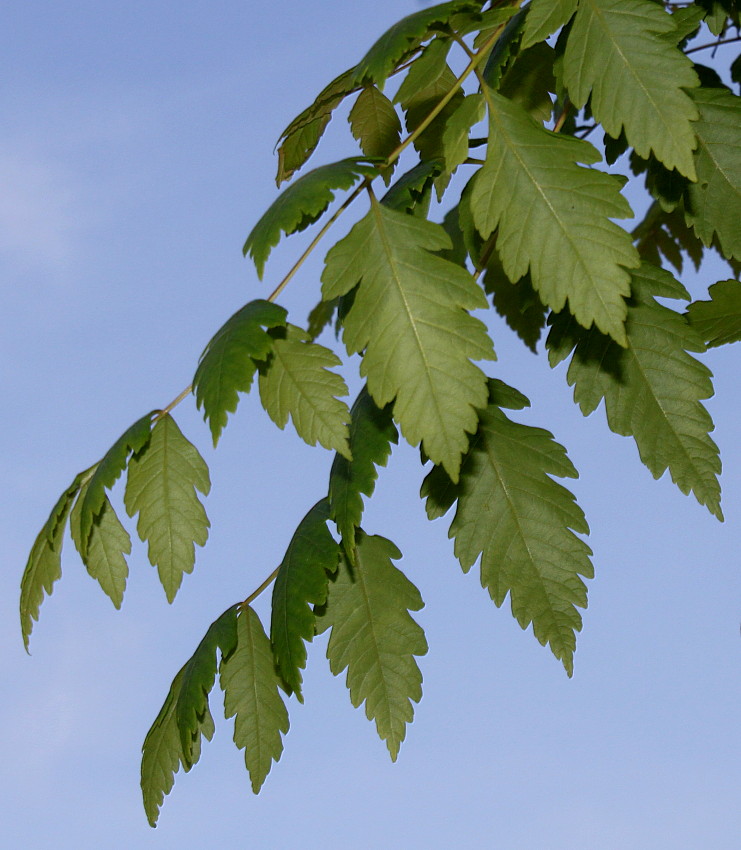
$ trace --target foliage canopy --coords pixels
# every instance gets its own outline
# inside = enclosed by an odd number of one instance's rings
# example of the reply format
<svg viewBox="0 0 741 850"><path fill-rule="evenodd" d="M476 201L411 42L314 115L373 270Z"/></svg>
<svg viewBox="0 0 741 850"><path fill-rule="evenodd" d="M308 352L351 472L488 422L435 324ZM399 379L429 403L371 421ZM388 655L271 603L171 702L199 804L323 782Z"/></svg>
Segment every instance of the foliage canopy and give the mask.
<svg viewBox="0 0 741 850"><path fill-rule="evenodd" d="M145 811L152 826L181 766L190 771L214 730L209 699L217 678L256 794L281 754L289 722L285 696L302 701L302 672L313 636L329 631L327 658L335 676L345 672L351 703L364 708L395 760L423 688L419 664L428 644L413 614L424 606L420 593L395 563L402 555L393 542L362 529L364 507L399 435L422 452L421 492L430 520L452 512L449 533L464 572L479 564L481 582L498 607L509 597L513 616L560 660L569 676L593 567L586 517L563 482L579 474L551 432L516 421L529 399L494 372L495 350L485 321L471 311L494 309L533 352L541 339L551 366L568 360L567 379L585 416L603 404L609 429L635 440L640 458L656 479L666 473L721 521L718 451L704 401L713 394L712 375L695 355L741 339L741 98L700 60L704 48L739 38L738 10L731 0L674 3L610 0L452 0L410 15L392 26L354 67L336 77L279 136L277 186L290 181L248 234L244 247L262 279L271 251L282 238L319 224L310 246L268 297L246 303L213 335L196 367L192 384L171 403L138 419L98 462L76 476L57 502L32 547L21 585L21 627L26 648L42 602L61 575L61 550L67 527L85 566L117 608L126 588L131 539L107 493L125 472L124 506L172 603L211 527L202 500L210 490L209 468L171 416L174 408L192 393L216 443L243 395L257 385L262 406L280 429L291 423L302 440L335 452L328 480L296 530L280 565L249 596L218 616L176 677L143 745L141 779ZM333 223L362 198L367 204L352 229L326 252L318 303L302 327L276 301ZM338 105L349 98L350 157L305 171ZM710 283L706 300L694 301L667 265L681 275L685 256L700 268L710 250L729 263L728 279ZM315 340L330 325L358 363L365 386L350 407L339 354ZM647 213L630 231L619 223L635 215L625 188L645 181ZM251 603L272 584L272 611L268 634ZM728 80L741 84L741 62L734 61ZM439 222L433 197L445 205Z"/></svg>

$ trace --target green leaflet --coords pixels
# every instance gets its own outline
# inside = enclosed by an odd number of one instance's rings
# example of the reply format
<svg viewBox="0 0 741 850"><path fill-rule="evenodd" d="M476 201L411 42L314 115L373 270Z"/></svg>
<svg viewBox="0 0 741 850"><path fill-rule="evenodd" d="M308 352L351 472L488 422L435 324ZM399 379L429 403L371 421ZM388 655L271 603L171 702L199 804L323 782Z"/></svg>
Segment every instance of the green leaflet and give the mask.
<svg viewBox="0 0 741 850"><path fill-rule="evenodd" d="M466 270L429 252L452 247L442 226L388 209L372 199L370 212L328 253L323 274L323 296L326 300L349 292L361 280L354 302L344 322L344 340L349 353L365 351L360 371L377 406L382 407L394 400L394 415L406 439L414 446L422 441L426 455L445 466L452 478L457 479L460 458L477 423L476 409L486 403L486 376L470 360L494 359L493 347L483 324L465 311L486 306L485 297Z"/></svg>
<svg viewBox="0 0 741 850"><path fill-rule="evenodd" d="M401 123L399 117L390 100L373 85L362 90L349 114L349 121L353 137L359 142L361 149L366 156L384 160L400 145ZM388 186L396 161L389 167L381 171L384 181Z"/></svg>
<svg viewBox="0 0 741 850"><path fill-rule="evenodd" d="M584 515L569 491L554 480L552 476L574 478L579 476L563 449L548 431L511 421L499 407L521 407L525 397L500 382L492 382L490 405L481 413L479 426L462 466L460 481L456 487L441 468L435 467L423 483L422 496L427 498L427 511L430 519L441 516L457 501L456 512L448 535L455 538L455 553L466 573L481 556L481 582L497 606L501 606L509 592L513 615L524 630L532 623L534 635L542 645L548 645L571 677L576 636L582 624L579 608L587 608L587 591L581 577L593 578L590 549L574 532L585 534L589 531Z"/></svg>
<svg viewBox="0 0 741 850"><path fill-rule="evenodd" d="M350 456L347 440L350 415L347 405L336 397L347 395L347 387L341 376L331 371L330 367L341 365L341 360L329 349L310 341L307 334L299 328L288 324L285 338L276 338L269 359L260 366L259 387L262 404L266 411L279 428L284 429L290 415L298 435L312 447L318 442L325 448Z"/></svg>
<svg viewBox="0 0 741 850"><path fill-rule="evenodd" d="M647 158L651 150L668 169L674 168L693 181L696 177L692 152L696 144L692 123L698 116L697 109L684 89L700 85L690 60L661 35L675 30L675 24L659 5L648 0L580 0L564 56L564 82L575 105L581 109L590 98L592 113L609 135L617 138L624 126L627 139L641 157Z"/></svg>
<svg viewBox="0 0 741 850"><path fill-rule="evenodd" d="M477 228L486 239L498 226L497 247L505 272L515 282L530 270L533 285L543 302L553 310L560 311L568 298L569 309L586 328L593 323L619 343L625 344L624 322L626 311L624 298L630 293L628 268L640 264L629 235L609 219L630 217L632 213L616 179L599 171L580 167L577 162L596 163L601 157L589 143L550 132L539 125L520 106L489 90L490 134L486 163L476 175L470 206Z"/></svg>
<svg viewBox="0 0 741 850"><path fill-rule="evenodd" d="M303 230L318 219L334 199L336 189L350 189L362 176L372 177L378 174L378 169L366 160L355 158L350 158L318 167L297 180L284 190L263 215L250 232L243 247L243 255L250 254L255 264L258 276L262 280L265 264L273 248L278 244L282 232L287 235Z"/></svg>
<svg viewBox="0 0 741 850"><path fill-rule="evenodd" d="M445 124L442 135L442 144L446 172L452 173L469 157L469 136L472 127L484 118L485 112L485 104L483 98L480 94L474 94L464 97L450 114Z"/></svg>
<svg viewBox="0 0 741 850"><path fill-rule="evenodd" d="M151 411L130 426L108 451L94 469L92 477L81 495L82 499L79 510L79 534L77 548L84 562L88 544L95 519L103 509L106 502L105 490L112 488L126 467L130 454L138 452L146 445L150 436L152 418L156 411ZM109 520L108 527L112 528Z"/></svg>
<svg viewBox="0 0 741 850"><path fill-rule="evenodd" d="M396 180L381 199L382 205L399 212L411 213L426 217L429 206L433 182L443 169L443 160L423 160Z"/></svg>
<svg viewBox="0 0 741 850"><path fill-rule="evenodd" d="M481 76L488 87L497 90L501 82L502 76L518 45L526 16L526 10L519 10L508 22L498 37L488 57Z"/></svg>
<svg viewBox="0 0 741 850"><path fill-rule="evenodd" d="M741 341L741 281L730 279L713 284L709 288L710 301L699 300L690 304L687 309L687 316L690 323L704 341L710 347Z"/></svg>
<svg viewBox="0 0 741 850"><path fill-rule="evenodd" d="M394 98L394 102L404 104L417 98L421 92L437 84L442 76L450 71L447 62L447 57L453 43L451 39L440 36L436 38L424 47L420 55L411 65Z"/></svg>
<svg viewBox="0 0 741 850"><path fill-rule="evenodd" d="M662 207L659 201L654 201L642 221L632 232L639 254L643 260L660 267L662 254L681 274L683 267L683 250L690 258L697 272L703 257L703 245L686 221L684 211L681 206L667 212Z"/></svg>
<svg viewBox="0 0 741 850"><path fill-rule="evenodd" d="M570 20L577 8L578 0L531 0L527 8L527 14L521 48L523 50L536 43L543 41L563 26Z"/></svg>
<svg viewBox="0 0 741 850"><path fill-rule="evenodd" d="M698 182L687 186L684 199L687 218L706 247L710 245L716 232L723 253L726 257L741 260L741 98L725 90L700 88L692 92L693 99L700 111L700 119L694 125L698 140L696 163Z"/></svg>
<svg viewBox="0 0 741 850"><path fill-rule="evenodd" d="M245 763L249 772L253 791L257 795L274 762L279 760L283 747L281 735L287 733L289 726L288 714L278 689L278 678L274 669L270 643L255 612L248 606L242 606L237 621L237 644L233 652L221 659L220 682L224 695L226 719L235 716L234 743L245 752Z"/></svg>
<svg viewBox="0 0 741 850"><path fill-rule="evenodd" d="M314 634L315 614L310 605L322 605L326 601L328 576L336 571L340 548L326 527L329 515L327 499L322 499L306 515L299 524L292 538L277 574L272 594L271 641L276 669L288 693L295 693L299 701L303 702L301 691L302 676L300 671L305 667L306 659L305 641L312 642Z"/></svg>
<svg viewBox="0 0 741 850"><path fill-rule="evenodd" d="M357 91L359 87L354 82L355 68L351 68L334 79L322 90L313 103L299 114L282 133L277 144L279 162L276 183L278 187L304 165L315 149L336 107L349 95Z"/></svg>
<svg viewBox="0 0 741 850"><path fill-rule="evenodd" d="M39 620L39 610L45 594L51 595L54 583L61 578L61 553L67 519L74 499L91 470L87 470L76 476L71 485L62 493L33 544L21 581L20 611L21 629L25 648L28 653L30 636L33 628L33 622Z"/></svg>
<svg viewBox="0 0 741 850"><path fill-rule="evenodd" d="M287 313L285 308L261 299L250 302L235 313L217 332L207 345L202 354L193 381L193 392L196 398L196 406L204 410L204 419L208 422L215 447L228 418L228 413L233 413L237 408L240 391L245 393L250 390L257 365L254 360L266 360L273 348L273 338L264 329L285 326Z"/></svg>
<svg viewBox="0 0 741 850"><path fill-rule="evenodd" d="M211 741L215 727L208 705L203 716L199 718L199 726L191 745L191 758L187 762L183 756L180 734L178 729L176 708L185 670L185 666L178 673L174 679L162 708L147 734L142 747L142 755L140 781L145 811L150 826L156 826L159 812L165 797L173 787L175 774L182 764L186 773L199 760L201 746L201 734Z"/></svg>
<svg viewBox="0 0 741 850"><path fill-rule="evenodd" d="M363 510L363 495L370 497L374 490L378 466L385 466L391 451L391 445L398 443L398 433L393 423L391 407L378 408L368 392L367 387L363 387L352 406L349 438L352 462L340 455L336 455L331 468L329 483L330 517L336 524L342 539L346 555L352 563L354 556L356 527L360 526Z"/></svg>
<svg viewBox="0 0 741 850"><path fill-rule="evenodd" d="M221 652L222 658L226 657L234 650L237 640L237 605L229 608L212 623L190 659L183 668L175 709L175 716L180 738L182 763L188 770L197 760L200 748L200 737L203 717L209 712L209 694L213 688L217 669L217 650Z"/></svg>
<svg viewBox="0 0 741 850"><path fill-rule="evenodd" d="M539 43L519 53L515 60L506 71L498 90L501 95L520 104L525 110L541 123L550 120L553 104L549 93L556 91L556 84L553 72L553 65L555 58L555 50L545 43Z"/></svg>
<svg viewBox="0 0 741 850"><path fill-rule="evenodd" d="M655 302L654 297L687 298L686 290L666 271L645 264L633 275L631 300L626 325L628 347L621 349L595 330L586 332L574 325L565 314L555 317L547 342L551 366L565 359L575 347L567 375L569 384L574 386L574 398L585 416L593 412L604 398L608 426L617 434L634 437L642 461L657 479L668 469L673 480L684 494L690 492L718 518L722 519L718 476L721 466L717 447L709 435L714 423L700 401L713 395L710 371L687 352L704 352L705 347L697 333L680 314Z"/></svg>
<svg viewBox="0 0 741 850"><path fill-rule="evenodd" d="M141 539L148 542L148 552L150 563L158 568L158 574L169 602L173 601L182 581L183 574L193 571L195 559L194 544L205 545L208 535L209 521L195 490L207 495L210 489L208 468L195 447L185 438L172 417L165 413L153 426L149 443L130 459L124 501L129 516L139 513L137 530Z"/></svg>
<svg viewBox="0 0 741 850"><path fill-rule="evenodd" d="M70 515L70 533L77 549L91 577L97 580L105 594L110 598L116 608L120 609L125 591L128 574L128 565L124 556L131 553L131 538L119 520L107 496L103 492L103 503L94 516L92 525L86 536L82 533L82 514L88 492L93 480L87 483L82 487Z"/></svg>
<svg viewBox="0 0 741 850"><path fill-rule="evenodd" d="M327 650L331 671L336 676L347 668L347 684L353 706L357 707L364 702L367 719L375 721L379 736L386 741L391 757L395 761L409 722L413 719L413 702L420 701L422 676L414 657L425 654L428 647L423 631L407 612L420 610L424 604L416 587L391 562L402 555L392 542L380 536L368 536L358 529L354 567L343 559L336 580L330 584L325 614L317 620L318 634L332 628Z"/></svg>
<svg viewBox="0 0 741 850"><path fill-rule="evenodd" d="M465 0L453 0L418 11L400 20L378 39L355 68L354 80L356 84L375 84L381 87L403 58L416 48L424 41L450 23L463 12L463 20L470 18L471 14L480 15L482 3Z"/></svg>

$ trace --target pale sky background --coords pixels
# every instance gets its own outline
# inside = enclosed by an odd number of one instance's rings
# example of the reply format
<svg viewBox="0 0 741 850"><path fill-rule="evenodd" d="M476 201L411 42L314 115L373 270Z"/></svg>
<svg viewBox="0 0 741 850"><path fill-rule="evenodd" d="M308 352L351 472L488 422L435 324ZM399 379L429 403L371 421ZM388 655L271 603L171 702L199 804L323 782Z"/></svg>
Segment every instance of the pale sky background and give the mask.
<svg viewBox="0 0 741 850"><path fill-rule="evenodd" d="M717 397L708 402L724 460L724 524L639 463L634 442L609 433L601 410L585 420L574 405L562 370L552 371L494 318L490 327L500 359L489 371L524 391L534 404L519 420L552 430L582 474L572 488L591 526L596 571L571 681L552 656L481 590L475 570L464 577L447 538L449 518L428 524L417 492L423 476L416 449L398 446L366 512L365 527L392 539L405 554L400 566L420 589L427 606L416 617L426 630L431 652L421 660L425 692L395 766L361 710L352 709L343 681L329 674L322 637L310 648L303 707L292 700L285 753L255 798L216 687L210 699L218 730L190 775L178 774L155 831L147 825L138 788L140 746L174 676L216 615L251 592L281 559L298 520L325 491L332 455L274 427L252 396L243 399L216 452L192 400L177 408L176 419L210 465L213 488L206 502L212 537L170 607L137 539L123 609L116 613L66 541L61 581L44 604L26 657L18 623L18 586L30 546L59 493L144 412L167 404L191 379L200 350L222 322L247 300L267 295L298 254L303 237L286 240L271 258L263 284L240 252L246 233L275 195L273 146L281 130L331 78L354 63L389 24L420 6L413 2L310 3L186 2L11 2L0 9L0 270L4 303L0 359L4 404L0 479L3 483L0 657L5 696L0 706L2 741L0 845L10 848L326 848L502 848L506 850L736 849L741 846L740 619L741 463L736 345L703 356L716 376ZM280 300L299 324L317 298L320 261L332 238ZM343 112L315 160L317 164L355 153ZM719 264L684 280L697 296L728 271Z"/></svg>

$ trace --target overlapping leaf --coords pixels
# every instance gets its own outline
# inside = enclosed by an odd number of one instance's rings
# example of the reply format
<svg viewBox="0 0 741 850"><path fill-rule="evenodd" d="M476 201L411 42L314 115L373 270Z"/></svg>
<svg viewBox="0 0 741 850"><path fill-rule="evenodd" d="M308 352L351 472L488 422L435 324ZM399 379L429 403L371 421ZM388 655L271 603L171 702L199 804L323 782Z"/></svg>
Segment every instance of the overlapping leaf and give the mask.
<svg viewBox="0 0 741 850"><path fill-rule="evenodd" d="M121 607L128 575L128 566L125 556L131 553L131 538L119 520L107 496L103 492L103 502L96 512L91 526L85 536L82 530L82 519L86 496L93 479L81 488L81 490L70 515L70 532L76 547L90 575L96 580L117 609Z"/></svg>
<svg viewBox="0 0 741 850"><path fill-rule="evenodd" d="M717 517L721 519L719 475L721 466L717 447L708 434L715 426L701 401L713 395L710 371L687 352L703 352L705 347L699 336L682 315L656 302L653 296L672 298L687 298L686 290L666 271L644 264L633 276L633 293L626 323L628 346L622 350L608 338L594 330L586 332L571 323L565 313L556 318L547 342L552 366L566 358L575 346L567 375L569 384L574 386L574 398L586 416L604 400L608 424L615 433L634 437L641 459L655 477L659 478L667 469L682 492L690 492Z"/></svg>
<svg viewBox="0 0 741 850"><path fill-rule="evenodd" d="M394 98L397 103L407 103L412 101L424 90L436 85L442 76L448 73L447 57L453 42L449 38L439 37L434 39L424 47L419 57L414 60L406 74Z"/></svg>
<svg viewBox="0 0 741 850"><path fill-rule="evenodd" d="M279 568L273 589L271 623L271 639L276 669L288 693L295 693L299 701L303 701L301 693L302 672L306 662L306 648L304 642L313 640L315 615L311 605L322 605L326 601L328 576L336 571L340 548L326 527L329 516L327 499L323 499L314 506L301 521L294 534Z"/></svg>
<svg viewBox="0 0 741 850"><path fill-rule="evenodd" d="M408 613L422 609L424 604L418 590L391 561L402 556L393 542L378 536L368 536L358 530L354 567L343 560L336 580L330 585L325 614L317 621L319 633L331 628L327 654L333 674L338 675L347 668L347 685L355 708L365 702L366 717L375 721L379 736L386 741L392 760L396 759L407 725L413 718L413 702L420 701L422 676L414 657L427 653L427 643L422 629Z"/></svg>
<svg viewBox="0 0 741 850"><path fill-rule="evenodd" d="M427 497L427 511L431 519L443 515L456 501L456 512L448 533L455 538L455 552L465 572L481 557L481 582L497 606L501 606L509 593L513 615L524 630L532 623L534 636L561 660L568 674L572 676L576 634L582 627L579 609L587 606L587 593L582 577L592 578L591 550L575 533L588 534L588 525L572 494L553 478L575 478L579 476L563 449L548 431L514 422L502 412L501 407L521 408L527 399L499 382L491 382L491 402L480 418L480 423L464 461L458 486L452 484L444 471L437 466L423 483L422 495Z"/></svg>
<svg viewBox="0 0 741 850"><path fill-rule="evenodd" d="M360 373L367 378L369 392L379 408L394 400L394 414L406 439L414 446L421 441L428 456L445 466L452 478L457 479L460 458L477 423L476 408L486 405L486 377L470 360L494 359L493 349L483 324L465 311L487 305L483 294L466 270L429 252L451 247L449 238L441 226L387 209L373 200L369 213L328 253L323 277L323 297L327 299L344 294L361 282L344 324L344 339L349 353L365 351Z"/></svg>
<svg viewBox="0 0 741 850"><path fill-rule="evenodd" d="M364 386L352 407L349 439L352 461L338 454L335 456L330 473L329 488L330 515L336 524L344 545L347 557L354 560L355 530L360 526L363 510L363 495L370 497L374 490L377 477L377 466L385 466L391 451L391 445L397 443L398 435L392 419L392 412L390 406L379 409Z"/></svg>
<svg viewBox="0 0 741 850"><path fill-rule="evenodd" d="M702 89L692 91L693 99L700 111L700 119L694 125L698 140L696 163L698 182L687 186L684 200L688 220L703 243L709 247L716 233L723 253L726 257L741 260L741 98L723 89Z"/></svg>
<svg viewBox="0 0 741 850"><path fill-rule="evenodd" d="M483 281L486 292L492 295L493 306L528 347L535 353L537 343L545 326L547 309L532 286L530 275L527 274L515 283L511 282L505 273L495 248L487 259L485 275Z"/></svg>
<svg viewBox="0 0 741 850"><path fill-rule="evenodd" d="M536 123L520 106L493 92L487 92L490 109L490 136L486 163L477 174L471 197L471 207L476 226L485 238L498 228L497 247L506 275L515 282L530 270L532 282L542 301L555 311L561 310L568 298L569 309L586 328L593 324L624 345L625 297L630 293L628 268L637 266L640 260L628 234L610 219L631 217L631 209L620 193L620 183L608 174L578 166L577 162L594 163L601 157L589 143L552 133Z"/></svg>
<svg viewBox="0 0 741 850"><path fill-rule="evenodd" d="M172 602L182 581L183 573L191 573L195 560L195 543L204 546L208 536L209 521L195 490L207 495L210 488L208 468L195 447L185 438L172 417L166 413L153 426L149 443L129 460L125 504L129 516L139 513L137 528L140 538L148 542L148 552L150 563L158 568L158 574L168 600Z"/></svg>
<svg viewBox="0 0 741 850"><path fill-rule="evenodd" d="M337 451L349 457L348 436L349 408L336 397L347 395L347 387L341 376L331 371L330 367L341 365L341 361L331 350L310 341L307 334L296 326L288 325L285 337L275 339L272 352L268 361L260 367L259 387L261 400L264 408L280 429L284 428L290 415L298 435L313 447L318 442L325 448Z"/></svg>
<svg viewBox="0 0 741 850"><path fill-rule="evenodd" d="M230 414L236 410L240 392L249 392L257 366L255 360L265 361L272 350L273 338L264 329L285 326L287 311L281 306L259 299L248 303L234 314L219 330L209 342L201 356L193 381L193 391L198 409L203 408L204 418L209 424L215 446Z"/></svg>
<svg viewBox="0 0 741 850"><path fill-rule="evenodd" d="M485 112L485 107L483 99L479 93L465 96L446 119L442 135L442 146L446 171L452 173L469 157L469 137L472 127L484 118Z"/></svg>
<svg viewBox="0 0 741 850"><path fill-rule="evenodd" d="M575 105L581 109L590 98L591 112L608 134L617 138L623 127L628 140L640 156L647 158L651 150L668 169L674 168L692 180L696 177L692 153L696 145L692 122L698 117L697 109L685 90L699 85L691 60L661 36L675 30L675 24L661 6L647 0L580 0L564 56L564 82Z"/></svg>
<svg viewBox="0 0 741 850"><path fill-rule="evenodd" d="M281 734L285 734L289 727L288 715L278 689L278 677L274 669L270 643L255 612L248 606L243 606L237 620L237 644L233 652L222 659L220 670L220 683L225 693L225 714L227 718L235 716L234 743L245 752L245 763L249 772L253 791L257 794L271 768L273 761L279 761L283 747Z"/></svg>
<svg viewBox="0 0 741 850"><path fill-rule="evenodd" d="M386 159L400 144L401 123L399 117L390 100L373 85L362 90L349 114L349 120L352 134L358 141L363 152L368 157ZM388 186L396 161L390 167L382 170L382 176Z"/></svg>
<svg viewBox="0 0 741 850"><path fill-rule="evenodd" d="M681 273L683 268L683 252L689 256L698 271L703 257L703 245L691 227L687 224L683 208L680 206L666 212L658 201L654 201L643 220L633 231L632 235L636 242L636 246L642 259L656 266L662 266L661 254Z"/></svg>
<svg viewBox="0 0 741 850"><path fill-rule="evenodd" d="M710 300L698 300L688 305L687 314L690 323L704 341L710 347L741 341L741 281L730 279L713 284L709 288Z"/></svg>
<svg viewBox="0 0 741 850"><path fill-rule="evenodd" d="M21 629L25 647L27 652L34 621L39 620L39 610L45 594L50 596L55 582L61 578L61 553L66 524L73 501L90 470L77 475L71 485L62 493L33 544L21 581L20 611Z"/></svg>
<svg viewBox="0 0 741 850"><path fill-rule="evenodd" d="M500 94L518 103L538 121L544 122L550 119L552 110L552 100L549 92L556 92L556 85L553 70L555 50L546 43L539 43L519 53L516 59L508 68L502 80L498 90Z"/></svg>
<svg viewBox="0 0 741 850"><path fill-rule="evenodd" d="M570 20L577 8L578 0L531 0L527 8L527 15L521 47L525 49L534 44L543 41L563 26Z"/></svg>
<svg viewBox="0 0 741 850"><path fill-rule="evenodd" d="M316 168L297 180L284 190L263 215L248 235L243 248L244 255L250 254L256 266L258 277L262 279L265 264L272 250L279 243L281 232L287 235L303 230L318 219L334 199L336 190L351 188L362 176L376 176L378 170L365 159L349 158Z"/></svg>
<svg viewBox="0 0 741 850"><path fill-rule="evenodd" d="M111 489L126 467L130 454L141 451L148 441L150 436L152 417L156 411L151 411L131 425L108 451L94 469L92 477L81 494L81 500L79 510L79 532L77 547L84 561L95 518L101 513L107 500L104 490ZM106 523L108 530L112 531L113 525L110 516Z"/></svg>

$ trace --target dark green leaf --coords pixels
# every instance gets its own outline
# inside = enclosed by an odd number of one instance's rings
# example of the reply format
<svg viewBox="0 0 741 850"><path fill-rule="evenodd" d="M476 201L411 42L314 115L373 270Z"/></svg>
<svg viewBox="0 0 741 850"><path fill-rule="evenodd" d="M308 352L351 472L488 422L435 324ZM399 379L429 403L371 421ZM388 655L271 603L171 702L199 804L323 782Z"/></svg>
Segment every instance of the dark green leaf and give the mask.
<svg viewBox="0 0 741 850"><path fill-rule="evenodd" d="M390 100L373 85L362 90L349 114L349 120L352 134L358 141L364 154L369 157L385 160L400 144L401 122ZM382 169L381 173L385 183L389 184L396 162L389 167Z"/></svg>
<svg viewBox="0 0 741 850"><path fill-rule="evenodd" d="M520 52L505 74L499 87L500 94L518 103L538 121L543 122L550 120L553 106L550 92L555 92L556 86L553 70L555 51L547 43L538 43L530 48Z"/></svg>
<svg viewBox="0 0 741 850"><path fill-rule="evenodd" d="M690 323L705 342L710 347L741 341L741 282L730 279L713 284L709 288L710 301L698 300L688 305L687 314Z"/></svg>

